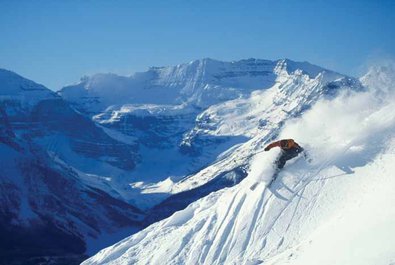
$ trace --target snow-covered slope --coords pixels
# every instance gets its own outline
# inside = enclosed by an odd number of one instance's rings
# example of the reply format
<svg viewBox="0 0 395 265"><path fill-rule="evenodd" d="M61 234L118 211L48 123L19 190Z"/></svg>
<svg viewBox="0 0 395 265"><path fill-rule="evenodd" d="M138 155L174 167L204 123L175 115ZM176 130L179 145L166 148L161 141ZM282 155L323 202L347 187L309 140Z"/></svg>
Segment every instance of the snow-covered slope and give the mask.
<svg viewBox="0 0 395 265"><path fill-rule="evenodd" d="M391 264L395 259L394 245L395 231L395 213L393 188L395 184L394 166L395 156L395 91L393 83L385 83L382 88L374 87L376 74L362 78L364 84L371 84L368 90L342 90L336 95L322 98L296 117L287 121L278 133L278 138L294 138L308 150L312 162L299 158L289 162L270 188L266 186L273 173L272 165L278 153L274 151L261 153L267 131L257 132L251 140L224 154L220 162L227 171L240 161L246 162L248 176L235 186L212 193L171 216L112 246L103 250L82 264ZM212 179L213 171L206 170L204 174L200 173L199 177ZM228 129L223 131L211 130L217 133L232 131ZM386 97L377 97L377 90ZM255 190L250 188L257 182Z"/></svg>

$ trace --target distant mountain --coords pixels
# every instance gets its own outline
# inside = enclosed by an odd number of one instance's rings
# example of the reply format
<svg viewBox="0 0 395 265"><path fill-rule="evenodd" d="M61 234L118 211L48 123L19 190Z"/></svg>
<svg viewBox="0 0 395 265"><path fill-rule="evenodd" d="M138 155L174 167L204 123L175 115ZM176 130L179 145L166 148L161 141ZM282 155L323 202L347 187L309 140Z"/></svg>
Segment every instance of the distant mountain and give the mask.
<svg viewBox="0 0 395 265"><path fill-rule="evenodd" d="M103 192L98 185L91 185L89 179L82 179L79 171L90 161L91 165L107 163L111 166L130 169L135 166L135 147L115 141L89 119L82 116L58 96L46 88L9 71L0 70L0 152L1 156L0 185L0 228L1 263L16 258L22 259L42 255L48 256L85 255L86 251L94 251L99 247L87 242L125 228L137 229L143 216L141 211L119 199L116 195Z"/></svg>
<svg viewBox="0 0 395 265"><path fill-rule="evenodd" d="M283 67L285 71L291 73L298 69L312 78L316 77L320 72L327 71L335 75L337 74L306 62L302 63L286 60L271 61L256 59L251 59L232 62L223 62L210 59L203 59L175 66L165 67L152 67L147 72L137 73L129 77L118 76L113 74L98 74L91 77L84 77L79 84L65 87L59 91L60 95L75 106L81 111L97 113L113 105L136 104L175 105L187 104L203 108L248 94L254 90L267 88L273 85L277 76L276 72L279 66Z"/></svg>
<svg viewBox="0 0 395 265"><path fill-rule="evenodd" d="M60 99L60 97L42 85L36 83L30 80L24 78L11 71L0 69L0 78L1 82L0 99L4 102L13 102L18 103L23 110L29 110L40 101L44 100L53 99Z"/></svg>

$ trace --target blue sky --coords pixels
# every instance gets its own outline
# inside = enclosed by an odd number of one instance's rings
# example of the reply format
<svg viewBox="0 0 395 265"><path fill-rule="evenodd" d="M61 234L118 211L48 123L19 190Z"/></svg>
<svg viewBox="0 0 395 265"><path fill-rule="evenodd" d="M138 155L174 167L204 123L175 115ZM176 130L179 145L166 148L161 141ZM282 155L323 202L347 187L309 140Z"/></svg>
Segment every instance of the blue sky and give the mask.
<svg viewBox="0 0 395 265"><path fill-rule="evenodd" d="M374 57L395 57L395 1L364 0L354 1L321 0L311 1L304 0L238 1L76 1L10 1L0 0L0 68L6 68L55 90L67 84L77 82L81 76L102 72L111 72L128 75L136 71L144 71L150 66L173 65L207 57L227 61L249 58L273 59L286 58L314 63L340 72L356 76L361 70L361 66Z"/></svg>

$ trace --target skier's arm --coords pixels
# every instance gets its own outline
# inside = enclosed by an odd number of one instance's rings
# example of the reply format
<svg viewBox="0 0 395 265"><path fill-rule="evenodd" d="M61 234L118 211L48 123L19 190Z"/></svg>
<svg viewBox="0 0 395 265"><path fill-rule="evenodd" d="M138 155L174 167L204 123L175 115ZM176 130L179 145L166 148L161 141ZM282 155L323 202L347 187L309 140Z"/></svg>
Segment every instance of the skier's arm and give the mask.
<svg viewBox="0 0 395 265"><path fill-rule="evenodd" d="M263 150L268 151L272 148L275 147L280 147L281 145L280 146L280 141L275 141L277 142L274 142L265 147L266 148Z"/></svg>

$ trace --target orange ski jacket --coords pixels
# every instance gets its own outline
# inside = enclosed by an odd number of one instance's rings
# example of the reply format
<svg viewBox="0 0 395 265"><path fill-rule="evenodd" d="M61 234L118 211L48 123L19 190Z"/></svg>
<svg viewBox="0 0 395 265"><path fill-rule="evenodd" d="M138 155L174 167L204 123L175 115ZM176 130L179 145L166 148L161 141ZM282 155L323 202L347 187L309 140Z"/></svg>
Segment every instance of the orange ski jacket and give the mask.
<svg viewBox="0 0 395 265"><path fill-rule="evenodd" d="M284 139L272 143L265 147L264 151L269 151L271 148L276 147L280 147L281 149L286 151L287 150L294 148L300 148L300 146L292 139Z"/></svg>

